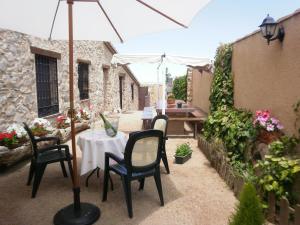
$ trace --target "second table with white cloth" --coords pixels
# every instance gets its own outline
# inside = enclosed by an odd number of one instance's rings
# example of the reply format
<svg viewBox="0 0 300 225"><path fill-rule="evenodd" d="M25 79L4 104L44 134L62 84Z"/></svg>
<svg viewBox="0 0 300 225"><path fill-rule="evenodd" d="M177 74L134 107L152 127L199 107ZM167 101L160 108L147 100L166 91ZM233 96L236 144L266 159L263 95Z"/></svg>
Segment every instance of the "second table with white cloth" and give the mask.
<svg viewBox="0 0 300 225"><path fill-rule="evenodd" d="M121 158L124 158L123 152L124 154L125 147L128 139L125 133L119 131L115 137L110 137L106 134L105 130L101 130L95 129L97 130L90 130L79 135L77 142L77 144L80 148L82 152L81 171L81 175L87 174L86 173L97 168L104 170L105 164L105 152L110 152Z"/></svg>

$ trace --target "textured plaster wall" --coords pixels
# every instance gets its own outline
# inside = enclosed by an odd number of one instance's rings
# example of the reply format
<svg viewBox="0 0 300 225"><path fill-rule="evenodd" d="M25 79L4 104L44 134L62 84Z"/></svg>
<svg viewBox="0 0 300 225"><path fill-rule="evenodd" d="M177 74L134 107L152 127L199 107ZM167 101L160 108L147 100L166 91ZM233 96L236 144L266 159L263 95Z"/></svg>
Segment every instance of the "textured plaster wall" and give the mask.
<svg viewBox="0 0 300 225"><path fill-rule="evenodd" d="M38 115L37 104L36 88L35 55L31 53L30 46L53 51L61 54L61 60L57 59L59 103L59 113L65 112L69 106L68 44L64 41L50 41L30 36L16 32L0 29L0 130L5 130L12 122L29 122ZM107 86L106 101L104 101L104 80L103 65L110 65L112 54L103 42L89 41L75 41L74 46L74 95L76 109L91 104L95 111L106 110L111 110L119 107L119 75L124 76L123 110L138 110L138 85L122 67L112 68L110 66L107 78ZM89 60L91 63L89 67L89 100L80 101L78 86L77 59L85 60ZM131 98L131 84L134 83L135 97L133 101Z"/></svg>
<svg viewBox="0 0 300 225"><path fill-rule="evenodd" d="M196 107L198 107L204 111L204 112L209 113L210 102L209 101L210 92L211 84L213 76L212 73L203 70L201 73L198 69L188 70L188 99L191 104Z"/></svg>
<svg viewBox="0 0 300 225"><path fill-rule="evenodd" d="M271 110L272 114L280 120L283 124L287 133L292 134L297 134L294 124L296 117L291 106L300 100L300 15L299 12L284 19L280 23L285 28L285 37L282 44L278 40L271 42L269 46L266 41L259 32L254 33L234 43L233 48L233 61L232 61L234 81L234 99L236 107L249 109L254 112L259 109L267 109Z"/></svg>

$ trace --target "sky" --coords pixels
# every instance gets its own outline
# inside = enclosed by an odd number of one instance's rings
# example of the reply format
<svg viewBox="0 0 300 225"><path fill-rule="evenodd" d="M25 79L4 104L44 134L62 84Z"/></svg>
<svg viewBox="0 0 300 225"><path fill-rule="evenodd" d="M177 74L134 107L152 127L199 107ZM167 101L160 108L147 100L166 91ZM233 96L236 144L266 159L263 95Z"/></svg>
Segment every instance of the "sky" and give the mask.
<svg viewBox="0 0 300 225"><path fill-rule="evenodd" d="M161 54L165 53L167 54L198 57L201 57L213 59L215 55L216 49L220 43L230 43L258 29L264 18L269 14L276 20L291 13L300 8L300 0L212 0L209 4L196 15L190 25L188 29L179 29L166 31L158 33L141 36L130 40L122 44L114 44L119 53L128 54L141 54L146 53ZM157 81L157 65L143 64L134 64L129 66L137 78L142 83L153 83ZM186 74L186 66L172 65L167 65L169 71L173 77L184 75Z"/></svg>

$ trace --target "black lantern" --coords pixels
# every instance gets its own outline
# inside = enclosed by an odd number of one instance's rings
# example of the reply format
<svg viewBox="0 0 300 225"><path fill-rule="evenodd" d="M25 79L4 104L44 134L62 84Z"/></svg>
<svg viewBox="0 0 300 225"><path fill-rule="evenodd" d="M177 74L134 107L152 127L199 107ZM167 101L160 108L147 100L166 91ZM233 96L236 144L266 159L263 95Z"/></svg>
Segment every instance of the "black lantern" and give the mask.
<svg viewBox="0 0 300 225"><path fill-rule="evenodd" d="M272 41L278 39L282 42L284 38L284 29L283 27L278 27L278 25L278 24L271 16L270 18L269 13L266 18L265 18L260 26L261 32L264 38L267 39L268 44ZM276 31L277 31L277 35L275 36ZM279 28L277 30L277 27Z"/></svg>

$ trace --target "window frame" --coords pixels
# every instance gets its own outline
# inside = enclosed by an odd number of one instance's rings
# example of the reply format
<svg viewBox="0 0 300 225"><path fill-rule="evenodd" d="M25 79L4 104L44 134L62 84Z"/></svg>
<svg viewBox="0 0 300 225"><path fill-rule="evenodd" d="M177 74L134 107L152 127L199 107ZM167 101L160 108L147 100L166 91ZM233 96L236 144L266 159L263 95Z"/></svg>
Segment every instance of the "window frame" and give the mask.
<svg viewBox="0 0 300 225"><path fill-rule="evenodd" d="M57 58L52 56L35 53L35 65L36 87L38 117L45 117L53 115L59 113L59 103L58 80Z"/></svg>

